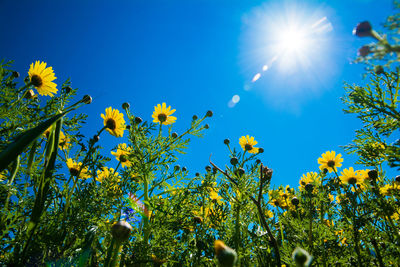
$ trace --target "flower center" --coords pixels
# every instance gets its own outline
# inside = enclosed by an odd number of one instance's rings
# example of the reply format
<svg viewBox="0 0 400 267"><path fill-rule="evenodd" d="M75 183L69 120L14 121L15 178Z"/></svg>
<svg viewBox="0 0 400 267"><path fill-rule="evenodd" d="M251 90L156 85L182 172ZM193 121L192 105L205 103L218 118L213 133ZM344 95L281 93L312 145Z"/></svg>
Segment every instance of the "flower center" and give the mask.
<svg viewBox="0 0 400 267"><path fill-rule="evenodd" d="M71 175L76 177L77 175L78 177L79 171L79 170L73 167L69 169Z"/></svg>
<svg viewBox="0 0 400 267"><path fill-rule="evenodd" d="M248 151L252 150L253 149L252 145L248 144L245 144L245 150Z"/></svg>
<svg viewBox="0 0 400 267"><path fill-rule="evenodd" d="M348 179L348 183L352 185L356 184L357 180L355 177L352 177Z"/></svg>
<svg viewBox="0 0 400 267"><path fill-rule="evenodd" d="M331 168L335 166L335 161L334 160L330 160L327 162L327 166Z"/></svg>
<svg viewBox="0 0 400 267"><path fill-rule="evenodd" d="M116 128L116 123L114 119L110 118L108 119L107 119L106 123L106 127L111 130L115 130Z"/></svg>
<svg viewBox="0 0 400 267"><path fill-rule="evenodd" d="M127 160L128 160L126 155L120 155L119 159L121 163L122 162L127 162Z"/></svg>
<svg viewBox="0 0 400 267"><path fill-rule="evenodd" d="M158 120L162 123L166 121L167 119L167 115L166 115L162 113L161 112L158 116Z"/></svg>
<svg viewBox="0 0 400 267"><path fill-rule="evenodd" d="M35 87L39 87L43 84L42 79L40 76L35 74L35 76L34 74L31 78L31 82Z"/></svg>

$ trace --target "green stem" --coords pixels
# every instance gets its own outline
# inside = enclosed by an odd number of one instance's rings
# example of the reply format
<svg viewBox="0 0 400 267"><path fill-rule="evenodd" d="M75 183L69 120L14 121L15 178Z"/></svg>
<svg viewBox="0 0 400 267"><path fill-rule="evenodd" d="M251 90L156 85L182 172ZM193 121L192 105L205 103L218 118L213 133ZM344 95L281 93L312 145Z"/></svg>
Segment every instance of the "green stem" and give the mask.
<svg viewBox="0 0 400 267"><path fill-rule="evenodd" d="M240 205L241 204L237 203L236 211L235 226L235 249L238 253L239 252L239 248L240 232Z"/></svg>
<svg viewBox="0 0 400 267"><path fill-rule="evenodd" d="M309 250L310 254L312 254L313 248L313 243L312 228L313 218L312 213L313 209L312 198L312 193L310 192L308 193L310 202L309 220Z"/></svg>
<svg viewBox="0 0 400 267"><path fill-rule="evenodd" d="M145 211L148 210L149 197L148 184L148 178L146 174L144 177L144 200ZM149 224L149 220L148 215L147 217L145 213L144 220L144 241L147 246L148 242L148 241L150 233Z"/></svg>

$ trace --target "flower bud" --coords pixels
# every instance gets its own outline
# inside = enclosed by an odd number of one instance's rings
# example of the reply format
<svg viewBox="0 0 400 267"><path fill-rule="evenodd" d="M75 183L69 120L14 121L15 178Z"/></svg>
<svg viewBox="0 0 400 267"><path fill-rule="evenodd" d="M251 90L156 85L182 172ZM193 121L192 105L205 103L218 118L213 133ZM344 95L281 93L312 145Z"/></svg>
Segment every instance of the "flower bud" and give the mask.
<svg viewBox="0 0 400 267"><path fill-rule="evenodd" d="M210 166L206 166L205 168L207 172L210 172L211 171L211 167Z"/></svg>
<svg viewBox="0 0 400 267"><path fill-rule="evenodd" d="M89 95L85 95L82 100L85 104L90 104L92 101L92 97Z"/></svg>
<svg viewBox="0 0 400 267"><path fill-rule="evenodd" d="M236 157L232 157L230 160L230 162L233 166L234 165L238 164L238 159Z"/></svg>
<svg viewBox="0 0 400 267"><path fill-rule="evenodd" d="M314 187L311 183L309 183L305 185L305 190L310 193L313 191Z"/></svg>
<svg viewBox="0 0 400 267"><path fill-rule="evenodd" d="M213 113L210 109L208 112L207 110L206 117L212 117L213 115Z"/></svg>
<svg viewBox="0 0 400 267"><path fill-rule="evenodd" d="M20 76L19 72L15 71L12 72L12 77L17 78L21 77Z"/></svg>
<svg viewBox="0 0 400 267"><path fill-rule="evenodd" d="M201 224L203 222L203 218L199 216L195 216L194 218L193 216L193 221L198 224Z"/></svg>
<svg viewBox="0 0 400 267"><path fill-rule="evenodd" d="M358 55L362 57L366 57L367 55L371 53L371 51L370 46L366 45L362 46L361 49L360 47L358 51Z"/></svg>
<svg viewBox="0 0 400 267"><path fill-rule="evenodd" d="M99 135L94 135L93 140L94 142L98 142L100 139Z"/></svg>
<svg viewBox="0 0 400 267"><path fill-rule="evenodd" d="M376 181L378 177L378 172L375 170L372 170L368 171L368 176L372 181Z"/></svg>
<svg viewBox="0 0 400 267"><path fill-rule="evenodd" d="M309 266L312 260L312 258L307 251L301 248L298 247L293 251L292 256L292 257L295 262L297 266L302 267Z"/></svg>
<svg viewBox="0 0 400 267"><path fill-rule="evenodd" d="M178 137L178 134L175 132L171 134L171 137L175 139L176 138Z"/></svg>
<svg viewBox="0 0 400 267"><path fill-rule="evenodd" d="M196 174L195 172L195 176L198 177L200 176L200 173L197 172Z"/></svg>
<svg viewBox="0 0 400 267"><path fill-rule="evenodd" d="M367 21L364 21L360 23L353 29L353 35L355 35L359 37L368 37L368 36L372 37L372 28L371 24Z"/></svg>
<svg viewBox="0 0 400 267"><path fill-rule="evenodd" d="M122 105L122 109L126 110L130 108L130 104L128 102L124 102Z"/></svg>
<svg viewBox="0 0 400 267"><path fill-rule="evenodd" d="M111 232L113 237L116 241L121 243L126 241L128 240L132 230L132 226L128 223L125 221L120 221L118 222L113 224L111 228Z"/></svg>
<svg viewBox="0 0 400 267"><path fill-rule="evenodd" d="M143 121L141 117L135 117L135 124L139 124Z"/></svg>
<svg viewBox="0 0 400 267"><path fill-rule="evenodd" d="M225 145L229 145L230 141L229 139L224 139L224 143Z"/></svg>
<svg viewBox="0 0 400 267"><path fill-rule="evenodd" d="M209 125L207 124L205 124L204 127L205 129L209 129Z"/></svg>
<svg viewBox="0 0 400 267"><path fill-rule="evenodd" d="M384 69L383 66L379 65L378 65L374 67L374 70L375 74L379 75L384 73Z"/></svg>
<svg viewBox="0 0 400 267"><path fill-rule="evenodd" d="M213 174L216 174L218 170L216 167L214 167L212 168Z"/></svg>
<svg viewBox="0 0 400 267"><path fill-rule="evenodd" d="M174 169L175 171L179 171L180 169L180 165L175 165Z"/></svg>
<svg viewBox="0 0 400 267"><path fill-rule="evenodd" d="M184 167L182 167L182 171L185 172L187 171L187 169L184 165Z"/></svg>
<svg viewBox="0 0 400 267"><path fill-rule="evenodd" d="M237 253L232 249L224 244L225 243L219 240L216 240L214 244L215 252L218 261L221 267L231 267L235 266L237 259Z"/></svg>
<svg viewBox="0 0 400 267"><path fill-rule="evenodd" d="M242 168L239 168L237 171L237 175L242 176L245 172L246 171Z"/></svg>
<svg viewBox="0 0 400 267"><path fill-rule="evenodd" d="M24 94L24 98L27 99L32 99L36 97L36 96L33 90L31 89L25 92L27 93Z"/></svg>
<svg viewBox="0 0 400 267"><path fill-rule="evenodd" d="M66 94L69 94L72 90L73 89L69 86L66 86L64 89Z"/></svg>
<svg viewBox="0 0 400 267"><path fill-rule="evenodd" d="M263 153L264 151L264 149L263 148L259 148L258 151L258 153Z"/></svg>
<svg viewBox="0 0 400 267"><path fill-rule="evenodd" d="M192 120L194 121L198 119L197 115L193 115Z"/></svg>
<svg viewBox="0 0 400 267"><path fill-rule="evenodd" d="M299 199L297 197L293 197L291 200L291 203L295 206L297 207L299 204Z"/></svg>

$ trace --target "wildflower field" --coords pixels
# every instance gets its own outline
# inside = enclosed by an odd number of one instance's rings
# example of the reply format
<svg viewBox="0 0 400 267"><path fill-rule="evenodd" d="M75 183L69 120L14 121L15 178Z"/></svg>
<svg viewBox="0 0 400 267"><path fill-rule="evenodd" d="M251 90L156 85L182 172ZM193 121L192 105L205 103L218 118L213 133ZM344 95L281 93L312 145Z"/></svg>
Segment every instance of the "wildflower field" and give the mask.
<svg viewBox="0 0 400 267"><path fill-rule="evenodd" d="M77 91L68 80L61 84L49 62L37 61L31 63L28 73L13 69L13 62L4 60L0 64L0 262L1 266L400 266L400 176L386 176L387 170L400 170L399 119L400 70L398 66L400 15L395 14L387 19L384 33L376 32L368 21L361 22L354 29L354 38L363 37L374 42L361 48L356 62L366 66L365 79L358 84L346 84L342 99L344 112L356 115L364 127L355 132L353 142L344 148L348 153L357 155L358 166L347 164L345 154L338 153L335 147L315 159L316 169L305 170L296 187L274 185L274 167L261 160L261 155L269 151L256 141L258 137L245 134L238 140L221 140L221 148L226 154L227 166L217 166L211 155L204 173L189 174L188 168L179 166L179 156L190 148L190 138L207 136L208 123L213 120L213 112L209 110L187 122L186 132L175 132L174 125L179 118L174 107L166 103L155 103L153 114L137 114L127 101L117 106L105 106L102 114L92 117L79 113L80 108L97 100L88 95L76 100ZM84 136L81 132L86 120L97 120L104 126L93 130L93 136ZM102 138L105 134L115 137L114 149L108 151L102 148ZM127 143L120 142L120 137L127 137ZM110 158L115 158L118 163L113 165Z"/></svg>

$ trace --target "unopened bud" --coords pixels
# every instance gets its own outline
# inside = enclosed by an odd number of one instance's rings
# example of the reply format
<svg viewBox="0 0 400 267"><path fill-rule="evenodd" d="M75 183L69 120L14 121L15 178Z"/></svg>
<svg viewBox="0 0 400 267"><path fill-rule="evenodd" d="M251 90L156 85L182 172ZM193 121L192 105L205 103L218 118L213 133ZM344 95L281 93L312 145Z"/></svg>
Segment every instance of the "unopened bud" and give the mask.
<svg viewBox="0 0 400 267"><path fill-rule="evenodd" d="M300 201L299 200L297 197L293 197L291 200L291 203L295 206L297 207L298 206Z"/></svg>
<svg viewBox="0 0 400 267"><path fill-rule="evenodd" d="M221 267L232 267L236 265L237 257L237 253L232 249L224 244L224 242L219 240L216 240L214 244L215 252L218 261Z"/></svg>
<svg viewBox="0 0 400 267"><path fill-rule="evenodd" d="M301 248L298 247L293 251L292 256L293 260L295 261L296 265L300 267L304 267L309 266L312 260L312 256L310 256L308 252Z"/></svg>
<svg viewBox="0 0 400 267"><path fill-rule="evenodd" d="M305 190L310 193L313 191L314 187L311 183L309 183L305 185Z"/></svg>
<svg viewBox="0 0 400 267"><path fill-rule="evenodd" d="M360 23L353 29L353 34L359 37L368 37L368 36L372 37L372 28L371 24L367 21L364 21Z"/></svg>
<svg viewBox="0 0 400 267"><path fill-rule="evenodd" d="M100 139L99 135L94 135L93 140L94 142L98 142Z"/></svg>
<svg viewBox="0 0 400 267"><path fill-rule="evenodd" d="M264 149L263 148L259 148L258 151L258 153L263 153L264 151Z"/></svg>
<svg viewBox="0 0 400 267"><path fill-rule="evenodd" d="M229 145L230 141L229 139L224 139L224 143L225 145Z"/></svg>
<svg viewBox="0 0 400 267"><path fill-rule="evenodd" d="M92 97L89 95L85 95L82 100L84 103L88 104L92 103Z"/></svg>
<svg viewBox="0 0 400 267"><path fill-rule="evenodd" d="M197 172L196 174L195 172L195 176L198 177L200 176L200 173Z"/></svg>
<svg viewBox="0 0 400 267"><path fill-rule="evenodd" d="M116 241L121 243L127 241L129 238L132 230L132 226L128 223L125 221L120 221L118 222L113 224L111 228L111 232L113 237Z"/></svg>
<svg viewBox="0 0 400 267"><path fill-rule="evenodd" d="M378 65L374 67L374 70L375 74L379 75L384 73L384 69L383 66L379 65Z"/></svg>
<svg viewBox="0 0 400 267"><path fill-rule="evenodd" d="M366 45L362 46L360 49L359 47L358 54L358 55L362 57L366 57L367 55L371 53L371 49L370 46Z"/></svg>
<svg viewBox="0 0 400 267"><path fill-rule="evenodd" d="M135 124L139 124L143 121L141 117L135 117Z"/></svg>
<svg viewBox="0 0 400 267"><path fill-rule="evenodd" d="M21 77L20 76L19 72L15 71L12 72L12 77L17 78Z"/></svg>
<svg viewBox="0 0 400 267"><path fill-rule="evenodd" d="M238 164L238 159L236 157L232 157L230 160L230 162L233 166L234 165Z"/></svg>
<svg viewBox="0 0 400 267"><path fill-rule="evenodd" d="M69 94L72 90L73 89L69 86L66 86L64 89L66 94Z"/></svg>
<svg viewBox="0 0 400 267"><path fill-rule="evenodd" d="M376 181L378 177L378 172L375 170L372 170L368 171L368 176L372 181Z"/></svg>
<svg viewBox="0 0 400 267"><path fill-rule="evenodd" d="M206 166L205 168L207 172L210 172L211 171L211 167L210 166Z"/></svg>
<svg viewBox="0 0 400 267"><path fill-rule="evenodd" d="M209 129L209 125L207 124L205 124L204 127L205 129Z"/></svg>
<svg viewBox="0 0 400 267"><path fill-rule="evenodd" d="M178 137L178 134L175 132L171 134L171 137L175 139L176 138Z"/></svg>
<svg viewBox="0 0 400 267"><path fill-rule="evenodd" d="M182 167L182 171L185 172L187 171L187 169L184 165L184 167Z"/></svg>
<svg viewBox="0 0 400 267"><path fill-rule="evenodd" d="M174 169L175 171L179 171L180 169L180 165L175 165Z"/></svg>
<svg viewBox="0 0 400 267"><path fill-rule="evenodd" d="M210 109L208 112L207 110L206 116L208 117L212 117L213 115L213 113Z"/></svg>
<svg viewBox="0 0 400 267"><path fill-rule="evenodd" d="M128 102L124 102L122 105L122 108L126 110L130 108L130 104Z"/></svg>
<svg viewBox="0 0 400 267"><path fill-rule="evenodd" d="M198 119L197 115L193 115L192 120L194 121Z"/></svg>

